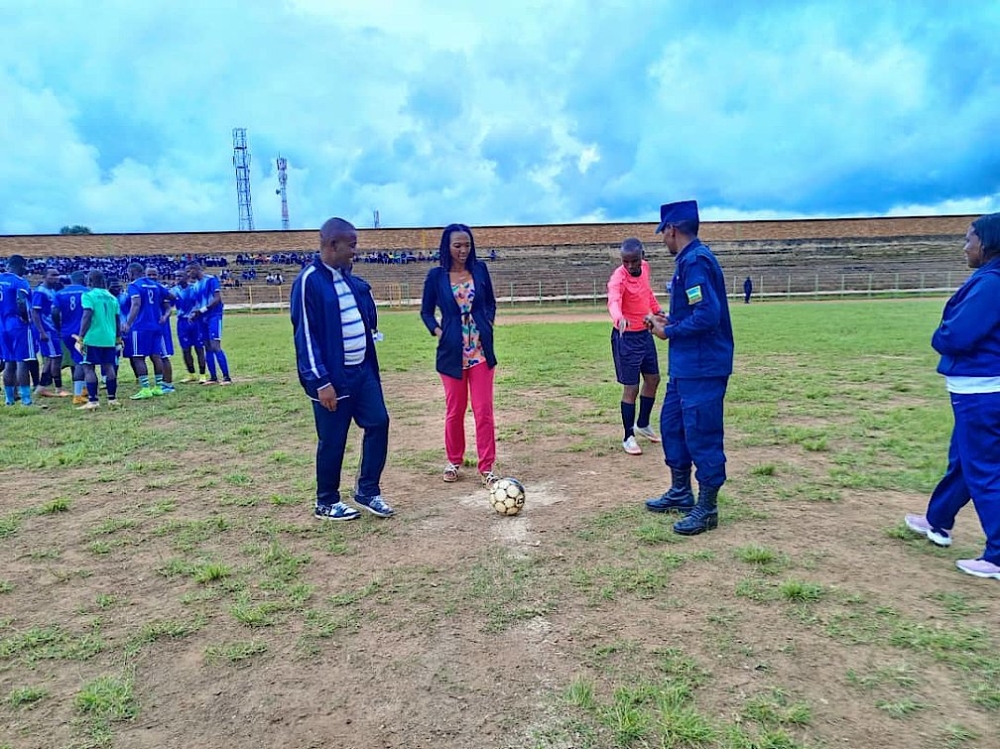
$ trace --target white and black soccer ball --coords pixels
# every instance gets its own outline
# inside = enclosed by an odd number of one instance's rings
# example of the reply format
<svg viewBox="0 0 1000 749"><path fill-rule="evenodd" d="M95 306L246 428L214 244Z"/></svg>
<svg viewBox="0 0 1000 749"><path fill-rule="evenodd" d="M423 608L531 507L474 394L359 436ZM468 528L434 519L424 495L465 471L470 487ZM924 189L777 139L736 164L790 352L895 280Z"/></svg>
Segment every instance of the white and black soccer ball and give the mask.
<svg viewBox="0 0 1000 749"><path fill-rule="evenodd" d="M517 515L525 505L525 489L517 479L507 477L496 480L490 487L490 502L494 510L502 515L510 516Z"/></svg>

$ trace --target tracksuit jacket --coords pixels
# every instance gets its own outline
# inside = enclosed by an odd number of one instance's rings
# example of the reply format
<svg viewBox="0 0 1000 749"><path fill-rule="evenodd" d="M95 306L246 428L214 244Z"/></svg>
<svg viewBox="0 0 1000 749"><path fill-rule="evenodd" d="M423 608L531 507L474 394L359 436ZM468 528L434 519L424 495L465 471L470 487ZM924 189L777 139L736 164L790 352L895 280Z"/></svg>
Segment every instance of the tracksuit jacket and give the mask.
<svg viewBox="0 0 1000 749"><path fill-rule="evenodd" d="M303 270L293 284L290 299L291 312L299 380L306 393L312 398L317 398L317 390L329 383L339 392L346 391L343 337L339 303L332 272L317 258ZM373 333L377 328L377 310L370 286L365 280L354 276L348 271L342 275L354 294L365 328L366 338L365 363L371 365L377 380L379 376Z"/></svg>

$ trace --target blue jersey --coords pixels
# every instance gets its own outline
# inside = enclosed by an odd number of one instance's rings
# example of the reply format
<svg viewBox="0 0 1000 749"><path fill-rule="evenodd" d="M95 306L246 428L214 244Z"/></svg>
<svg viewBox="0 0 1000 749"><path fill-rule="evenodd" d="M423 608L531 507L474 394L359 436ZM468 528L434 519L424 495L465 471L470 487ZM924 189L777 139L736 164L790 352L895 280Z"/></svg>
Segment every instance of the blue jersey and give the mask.
<svg viewBox="0 0 1000 749"><path fill-rule="evenodd" d="M180 317L188 317L195 307L194 288L190 285L184 286L176 285L170 290L174 298L174 304Z"/></svg>
<svg viewBox="0 0 1000 749"><path fill-rule="evenodd" d="M123 324L127 320L131 307L131 301L127 291L122 291L118 296L120 315L120 319Z"/></svg>
<svg viewBox="0 0 1000 749"><path fill-rule="evenodd" d="M0 324L8 329L17 328L27 323L24 316L30 301L31 291L29 281L13 273L5 272L0 274ZM22 306L19 307L19 298Z"/></svg>
<svg viewBox="0 0 1000 749"><path fill-rule="evenodd" d="M161 331L160 319L163 314L163 303L166 298L166 290L159 282L145 278L141 278L129 284L127 292L131 305L139 304L139 310L131 327L137 331Z"/></svg>
<svg viewBox="0 0 1000 749"><path fill-rule="evenodd" d="M205 309L213 299L216 293L221 292L221 287L218 278L212 275L204 275L193 287L196 301L195 306L198 309ZM209 317L221 316L223 313L223 305L220 296L220 300L218 304L208 309L206 316Z"/></svg>
<svg viewBox="0 0 1000 749"><path fill-rule="evenodd" d="M61 319L61 331L64 338L78 334L81 328L83 311L81 300L83 295L89 291L88 287L76 284L71 284L57 293L56 297Z"/></svg>
<svg viewBox="0 0 1000 749"><path fill-rule="evenodd" d="M46 333L55 333L56 328L53 316L53 310L57 308L56 295L55 291L41 284L34 291L32 295L31 302L32 309L37 310L42 327Z"/></svg>

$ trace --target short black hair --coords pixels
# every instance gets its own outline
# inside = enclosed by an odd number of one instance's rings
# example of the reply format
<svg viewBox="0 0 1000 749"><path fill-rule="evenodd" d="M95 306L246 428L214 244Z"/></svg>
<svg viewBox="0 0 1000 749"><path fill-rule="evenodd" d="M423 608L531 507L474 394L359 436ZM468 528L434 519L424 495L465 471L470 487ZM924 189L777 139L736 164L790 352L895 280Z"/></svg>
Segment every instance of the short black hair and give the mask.
<svg viewBox="0 0 1000 749"><path fill-rule="evenodd" d="M87 283L90 288L107 288L107 283L105 275L103 271L95 269L96 270L91 270L87 276Z"/></svg>
<svg viewBox="0 0 1000 749"><path fill-rule="evenodd" d="M688 236L697 237L700 225L699 219L686 219L672 224L678 231Z"/></svg>
<svg viewBox="0 0 1000 749"><path fill-rule="evenodd" d="M333 217L324 222L320 230L321 242L326 241L337 235L344 234L356 233L356 229L354 225L344 219L337 217Z"/></svg>
<svg viewBox="0 0 1000 749"><path fill-rule="evenodd" d="M639 253L640 255L644 255L644 247L642 242L636 237L629 237L623 241L620 250L621 254L632 253Z"/></svg>
<svg viewBox="0 0 1000 749"><path fill-rule="evenodd" d="M994 213L985 215L973 221L971 225L974 232L979 238L982 245L984 255L992 255L1000 253L1000 213Z"/></svg>
<svg viewBox="0 0 1000 749"><path fill-rule="evenodd" d="M8 260L7 265L10 270L16 273L23 271L26 267L27 264L25 259L22 255L14 254Z"/></svg>

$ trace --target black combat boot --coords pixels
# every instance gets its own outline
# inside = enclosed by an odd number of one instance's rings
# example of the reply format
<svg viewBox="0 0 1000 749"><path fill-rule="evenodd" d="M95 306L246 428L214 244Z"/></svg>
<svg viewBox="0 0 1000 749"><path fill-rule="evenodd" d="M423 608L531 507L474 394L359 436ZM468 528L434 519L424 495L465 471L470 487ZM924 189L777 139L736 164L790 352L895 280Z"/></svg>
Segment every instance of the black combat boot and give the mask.
<svg viewBox="0 0 1000 749"><path fill-rule="evenodd" d="M695 535L716 528L718 524L717 495L719 488L700 487L698 502L690 512L673 526L674 532L683 535Z"/></svg>
<svg viewBox="0 0 1000 749"><path fill-rule="evenodd" d="M672 484L670 489L659 497L647 500L645 504L648 510L655 512L662 512L675 511L686 512L695 508L695 499L691 485L691 468L679 469L671 467Z"/></svg>

